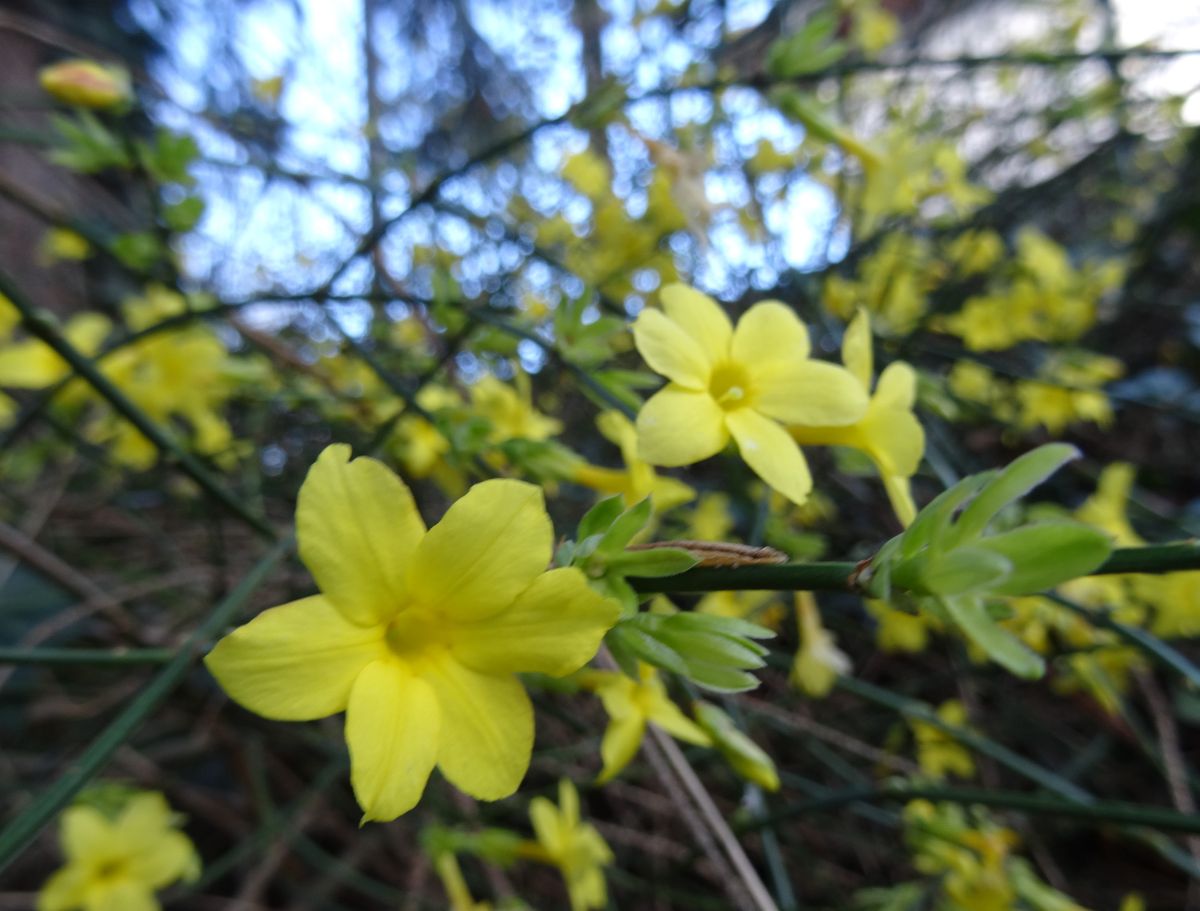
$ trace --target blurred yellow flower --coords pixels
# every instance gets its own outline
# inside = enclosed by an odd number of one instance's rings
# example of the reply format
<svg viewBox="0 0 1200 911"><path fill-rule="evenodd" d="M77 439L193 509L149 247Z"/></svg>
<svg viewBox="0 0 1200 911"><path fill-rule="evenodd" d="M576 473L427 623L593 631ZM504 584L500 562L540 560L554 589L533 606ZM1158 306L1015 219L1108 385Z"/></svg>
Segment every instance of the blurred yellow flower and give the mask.
<svg viewBox="0 0 1200 911"><path fill-rule="evenodd" d="M113 820L90 805L76 805L63 812L60 825L60 843L68 864L51 876L38 895L37 911L154 911L160 907L154 893L179 880L194 881L200 873L200 861L189 838L177 829L178 821L161 793L143 792L131 796Z"/></svg>
<svg viewBox="0 0 1200 911"><path fill-rule="evenodd" d="M553 531L538 487L514 480L494 480L475 485L428 532L405 485L380 462L365 457L350 461L350 447L333 444L320 455L301 488L296 515L299 552L322 593L270 609L222 639L205 660L210 670L233 700L256 713L275 720L312 720L345 711L352 784L366 820L390 821L415 806L435 764L452 784L480 799L493 800L513 794L528 768L533 740L533 707L516 673L533 671L559 677L577 670L594 655L604 634L617 619L618 606L593 593L577 568L546 570L552 555Z"/></svg>
<svg viewBox="0 0 1200 911"><path fill-rule="evenodd" d="M823 626L815 599L811 592L795 592L795 605L800 645L793 662L789 678L791 683L807 695L816 698L822 698L831 691L839 675L850 673L851 663L847 655L837 647L835 637Z"/></svg>
<svg viewBox="0 0 1200 911"><path fill-rule="evenodd" d="M862 417L856 422L847 426L821 427L790 427L791 435L802 445L840 445L855 448L865 453L877 468L894 511L903 526L908 526L917 515L909 480L916 471L924 453L925 439L924 431L913 411L916 395L916 372L905 362L893 362L883 371ZM865 393L870 394L874 376L872 341L869 316L861 309L847 329L843 340L842 355L845 366L861 385Z"/></svg>
<svg viewBox="0 0 1200 911"><path fill-rule="evenodd" d="M532 396L528 375L518 372L514 387L489 374L477 382L471 389L471 401L476 413L488 420L491 426L489 442L497 444L513 439L521 439L537 441L545 440L558 434L562 428L561 422L537 411L532 402Z"/></svg>
<svg viewBox="0 0 1200 911"><path fill-rule="evenodd" d="M810 472L798 445L784 429L783 424L827 426L852 424L866 412L867 397L859 382L844 368L808 359L810 347L807 330L792 310L777 301L758 303L742 316L735 330L719 305L708 296L681 284L665 286L661 294L664 311L644 309L634 325L635 344L650 367L671 381L643 405L636 422L641 456L654 465L678 466L692 464L717 454L733 436L744 460L769 485L797 503L802 503L813 486Z"/></svg>
<svg viewBox="0 0 1200 911"><path fill-rule="evenodd" d="M690 486L674 478L658 475L650 464L638 456L637 434L634 424L620 412L608 411L598 416L596 423L602 434L620 449L625 465L625 471L592 465L580 460L569 473L571 481L607 495L621 494L626 506L631 506L650 496L654 511L660 513L694 499L696 493Z"/></svg>
<svg viewBox="0 0 1200 911"><path fill-rule="evenodd" d="M964 778L972 777L976 769L970 752L948 733L940 728L923 720L913 718L908 721L916 743L917 759L923 773L934 779L943 779L949 774ZM965 706L959 700L948 700L938 707L936 714L942 722L957 727L964 727L968 721Z"/></svg>
<svg viewBox="0 0 1200 911"><path fill-rule="evenodd" d="M613 854L599 832L592 825L581 822L579 796L570 780L562 779L559 783L559 803L557 807L545 797L536 797L530 802L529 811L539 850L524 853L557 867L565 880L572 911L586 911L603 907L608 903L603 868L613 862Z"/></svg>
<svg viewBox="0 0 1200 911"><path fill-rule="evenodd" d="M637 753L648 724L652 723L678 739L701 746L710 746L712 742L708 734L686 716L669 697L662 679L653 667L642 663L639 668L639 679L635 681L623 673L610 671L585 671L579 678L582 685L596 693L601 700L610 719L601 744L602 770L597 783L607 782L621 772Z"/></svg>

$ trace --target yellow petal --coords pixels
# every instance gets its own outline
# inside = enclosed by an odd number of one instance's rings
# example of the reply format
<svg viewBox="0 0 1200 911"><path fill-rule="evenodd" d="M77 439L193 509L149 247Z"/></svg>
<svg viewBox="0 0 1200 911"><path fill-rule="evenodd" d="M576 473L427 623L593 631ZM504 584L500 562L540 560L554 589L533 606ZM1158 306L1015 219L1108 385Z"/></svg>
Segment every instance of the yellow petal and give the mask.
<svg viewBox="0 0 1200 911"><path fill-rule="evenodd" d="M597 779L597 784L603 784L618 775L629 763L637 753L645 732L645 718L638 713L621 718L613 717L605 731L601 745L602 770Z"/></svg>
<svg viewBox="0 0 1200 911"><path fill-rule="evenodd" d="M83 905L86 899L87 888L91 880L87 869L81 865L68 865L52 875L39 892L37 902L37 911L75 911Z"/></svg>
<svg viewBox="0 0 1200 911"><path fill-rule="evenodd" d="M662 513L674 507L690 501L696 497L695 490L685 483L674 478L663 476L656 476L653 481L651 489L652 503L655 512Z"/></svg>
<svg viewBox="0 0 1200 911"><path fill-rule="evenodd" d="M698 392L685 389L672 383L648 399L637 416L640 457L653 464L668 466L679 466L691 464L713 456L723 448L729 437L725 425L725 413L706 391Z"/></svg>
<svg viewBox="0 0 1200 911"><path fill-rule="evenodd" d="M157 792L145 792L133 795L125 804L114 826L114 840L118 840L131 851L140 851L154 846L161 837L172 828L172 811L164 796Z"/></svg>
<svg viewBox="0 0 1200 911"><path fill-rule="evenodd" d="M370 663L359 675L351 692L346 717L345 734L351 761L351 780L355 795L364 812L364 820L389 821L408 811L419 801L436 760L441 719L436 696L427 682L415 676L398 661L386 659Z"/></svg>
<svg viewBox="0 0 1200 911"><path fill-rule="evenodd" d="M456 788L479 799L494 800L508 796L516 791L529 766L534 736L534 721L531 703L520 681L513 675L481 674L448 657L424 667L421 672L436 694L442 721L437 757L439 769Z"/></svg>
<svg viewBox="0 0 1200 911"><path fill-rule="evenodd" d="M156 890L182 879L187 880L192 879L199 873L199 861L191 841L179 831L162 832L154 845L130 859L128 868L130 875Z"/></svg>
<svg viewBox="0 0 1200 911"><path fill-rule="evenodd" d="M770 365L754 374L755 388L754 408L766 415L789 424L825 426L848 425L860 419L866 411L868 400L867 391L850 372L843 367L819 361L799 360L791 363Z"/></svg>
<svg viewBox="0 0 1200 911"><path fill-rule="evenodd" d="M728 317L719 304L707 295L684 284L674 283L665 286L660 293L660 300L667 316L687 333L700 347L710 364L723 360L729 356L733 328Z"/></svg>
<svg viewBox="0 0 1200 911"><path fill-rule="evenodd" d="M860 435L865 439L867 451L877 463L882 474L891 474L903 477L911 477L919 466L924 450L924 430L911 411L887 410L873 406L868 420L864 421L860 429Z"/></svg>
<svg viewBox="0 0 1200 911"><path fill-rule="evenodd" d="M69 372L69 366L49 346L37 339L31 339L10 345L0 352L0 387L41 389L58 381Z"/></svg>
<svg viewBox="0 0 1200 911"><path fill-rule="evenodd" d="M407 582L416 601L458 622L478 621L502 611L545 570L552 557L553 533L540 488L524 482L502 479L485 481L472 487L424 537L414 554Z"/></svg>
<svg viewBox="0 0 1200 911"><path fill-rule="evenodd" d="M806 359L810 351L808 331L792 309L777 301L766 301L752 306L739 320L732 340L732 355L734 360L748 367L758 364L773 363L791 363Z"/></svg>
<svg viewBox="0 0 1200 911"><path fill-rule="evenodd" d="M156 899L152 890L143 884L134 880L126 878L104 882L103 886L90 888L87 901L84 906L84 911L160 911L161 907Z"/></svg>
<svg viewBox="0 0 1200 911"><path fill-rule="evenodd" d="M881 374L876 388L875 397L879 402L889 408L902 409L912 409L915 403L917 379L915 370L905 362L897 361L887 366Z"/></svg>
<svg viewBox="0 0 1200 911"><path fill-rule="evenodd" d="M881 475L888 498L896 515L902 526L907 528L916 517L917 511L912 495L909 478L893 475L885 474Z"/></svg>
<svg viewBox="0 0 1200 911"><path fill-rule="evenodd" d="M648 720L677 739L696 745L711 746L712 742L711 737L694 722L689 719L682 711L663 691L649 700Z"/></svg>
<svg viewBox="0 0 1200 911"><path fill-rule="evenodd" d="M778 423L750 409L742 409L728 414L727 423L730 431L737 443L743 459L767 484L797 504L803 504L812 487L812 480L805 460L797 444Z"/></svg>
<svg viewBox="0 0 1200 911"><path fill-rule="evenodd" d="M865 390L870 390L873 377L873 358L872 339L868 312L861 307L845 331L842 346L842 359L845 366L858 380Z"/></svg>
<svg viewBox="0 0 1200 911"><path fill-rule="evenodd" d="M455 633L453 648L454 657L476 671L493 674L532 672L561 676L579 669L594 656L606 632L617 620L620 612L618 604L598 595L590 589L582 572L573 568L558 568L542 574L518 597L511 607L485 621L460 627Z"/></svg>
<svg viewBox="0 0 1200 911"><path fill-rule="evenodd" d="M405 597L404 574L425 528L408 489L384 464L364 456L350 462L350 446L339 444L326 447L309 471L299 494L296 515L299 554L322 590L337 609L353 622L366 626L388 620L402 605Z"/></svg>
<svg viewBox="0 0 1200 911"><path fill-rule="evenodd" d="M230 697L247 709L268 719L300 721L321 718L345 710L356 677L369 663L387 654L383 626L363 627L349 622L324 596L318 595L272 608L223 638L204 660L207 667Z"/></svg>
<svg viewBox="0 0 1200 911"><path fill-rule="evenodd" d="M635 344L642 357L653 370L683 387L696 390L704 389L707 385L712 366L701 346L681 327L660 311L647 309L640 313L633 327Z"/></svg>
<svg viewBox="0 0 1200 911"><path fill-rule="evenodd" d="M71 861L91 858L108 853L113 843L113 828L99 811L85 804L69 807L62 815L60 834L61 849L66 858Z"/></svg>

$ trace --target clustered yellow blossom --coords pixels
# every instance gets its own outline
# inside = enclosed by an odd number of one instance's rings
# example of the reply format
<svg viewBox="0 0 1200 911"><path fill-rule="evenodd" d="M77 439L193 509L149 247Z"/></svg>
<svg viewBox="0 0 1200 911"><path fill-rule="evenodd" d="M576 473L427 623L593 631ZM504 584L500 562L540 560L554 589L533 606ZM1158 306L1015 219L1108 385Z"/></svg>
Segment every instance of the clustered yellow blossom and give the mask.
<svg viewBox="0 0 1200 911"><path fill-rule="evenodd" d="M1024 433L1041 428L1053 435L1061 434L1070 424L1089 422L1102 427L1110 426L1113 418L1111 403L1102 386L1122 375L1123 367L1118 360L1081 351L1059 352L1043 361L1034 378L1007 380L981 363L962 360L955 363L947 378L948 389L961 400L984 407L997 419Z"/></svg>
<svg viewBox="0 0 1200 911"><path fill-rule="evenodd" d="M684 466L716 455L732 438L746 462L766 483L798 504L804 501L813 485L808 466L796 442L788 434L786 425L848 426L864 416L868 395L854 375L842 367L809 359L809 334L792 310L778 302L759 303L743 314L735 329L719 305L706 295L682 285L669 285L661 291L663 310L645 309L634 324L635 345L650 367L671 381L644 404L636 419L640 456L655 465Z"/></svg>
<svg viewBox="0 0 1200 911"><path fill-rule="evenodd" d="M233 358L218 337L208 327L193 323L179 327L150 333L118 347L98 359L99 370L146 416L164 429L171 427L175 418L182 418L190 428L192 447L205 455L219 455L232 444L232 432L221 412L226 403L242 385L261 376L252 363ZM93 442L109 446L118 461L135 469L149 468L158 457L154 445L129 422L113 413L82 380L73 380L61 395L65 404L92 409L83 426L84 435ZM45 389L70 376L69 366L53 349L37 338L0 341L0 388ZM188 301L178 293L157 285L148 287L144 295L127 300L122 310L128 330L137 333L188 311ZM112 323L100 313L84 313L71 318L62 329L64 338L84 355L97 356L112 331Z"/></svg>
<svg viewBox="0 0 1200 911"><path fill-rule="evenodd" d="M1124 272L1118 263L1111 261L1084 264L1078 268L1072 265L1064 249L1036 229L1027 228L1019 232L1015 241L1016 255L1008 269L999 270L985 293L969 297L959 312L941 321L942 328L961 337L969 351L988 351L1006 349L1024 341L1073 342L1094 324L1099 300L1119 284Z"/></svg>
<svg viewBox="0 0 1200 911"><path fill-rule="evenodd" d="M905 836L914 857L914 864L919 871L936 878L936 898L932 906L939 911L1006 911L1019 907L1037 908L1041 911L1085 911L1082 907L1041 880L1028 862L1015 853L1020 841L1015 832L996 823L980 808L965 809L958 804L935 804L926 800L913 800L904 809Z"/></svg>
<svg viewBox="0 0 1200 911"><path fill-rule="evenodd" d="M179 880L194 881L200 874L200 861L190 839L178 829L179 821L161 793L143 792L130 795L115 816L109 817L92 805L78 804L64 811L60 824L60 843L67 864L50 877L38 895L37 911L159 911L156 893Z"/></svg>
<svg viewBox="0 0 1200 911"><path fill-rule="evenodd" d="M351 459L348 445L332 445L314 463L300 491L296 518L299 553L322 593L270 609L222 639L206 658L207 666L233 700L268 719L302 721L344 712L352 785L367 820L392 820L417 804L435 764L453 785L480 799L495 800L515 792L529 764L533 739L533 707L516 673L533 671L559 677L577 670L594 655L605 632L616 622L619 607L592 592L579 569L549 569L554 535L539 488L514 480L489 480L473 487L428 531L406 486L381 463L369 458Z"/></svg>

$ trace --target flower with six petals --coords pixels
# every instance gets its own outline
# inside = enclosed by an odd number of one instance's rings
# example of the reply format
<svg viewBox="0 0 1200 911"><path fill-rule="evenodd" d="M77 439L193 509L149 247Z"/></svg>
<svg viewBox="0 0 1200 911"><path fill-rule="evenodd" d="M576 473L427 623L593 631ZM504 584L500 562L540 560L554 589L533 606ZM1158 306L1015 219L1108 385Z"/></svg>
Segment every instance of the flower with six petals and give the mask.
<svg viewBox="0 0 1200 911"><path fill-rule="evenodd" d="M200 873L200 862L190 839L176 828L176 819L162 793L142 792L130 797L114 820L108 818L93 806L78 804L64 811L60 825L60 841L67 863L46 882L38 896L37 911L156 911L160 907L154 893L178 880L193 881Z"/></svg>
<svg viewBox="0 0 1200 911"><path fill-rule="evenodd" d="M850 425L864 415L868 396L854 376L842 367L808 359L810 348L807 330L790 308L772 300L754 305L741 317L735 329L721 307L707 295L681 284L666 285L661 294L663 311L649 309L642 311L633 327L636 346L650 367L671 381L647 401L636 418L641 457L654 465L684 466L716 455L733 437L744 460L769 485L797 503L802 503L813 486L810 473L798 445L782 425Z"/></svg>
<svg viewBox="0 0 1200 911"><path fill-rule="evenodd" d="M257 714L276 720L313 720L344 711L353 789L367 820L390 821L416 805L435 764L453 785L478 799L495 800L514 793L530 762L534 724L530 700L516 674L531 671L559 677L577 670L594 656L605 633L617 620L618 606L591 592L581 571L570 568L548 570L554 535L539 487L513 480L490 480L474 486L428 531L406 486L380 462L367 458L351 459L348 445L332 445L320 455L301 488L297 509L298 550L322 593L270 609L224 638L205 659L208 667L232 699Z"/></svg>

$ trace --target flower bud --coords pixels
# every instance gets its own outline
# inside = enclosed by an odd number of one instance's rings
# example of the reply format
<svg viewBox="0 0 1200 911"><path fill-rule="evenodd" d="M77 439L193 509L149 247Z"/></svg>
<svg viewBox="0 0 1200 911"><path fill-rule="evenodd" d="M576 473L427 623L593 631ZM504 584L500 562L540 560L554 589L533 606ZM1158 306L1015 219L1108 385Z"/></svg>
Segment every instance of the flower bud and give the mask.
<svg viewBox="0 0 1200 911"><path fill-rule="evenodd" d="M68 105L96 109L109 109L121 107L131 100L132 94L129 74L123 67L98 63L94 61L83 59L69 59L42 69L39 74L39 83L44 90L56 99Z"/></svg>

